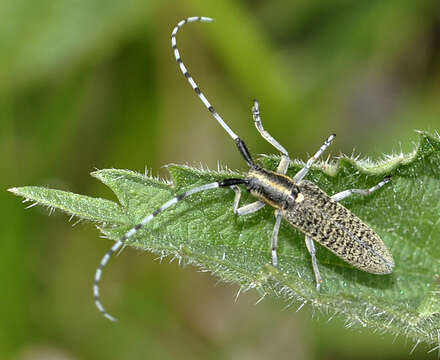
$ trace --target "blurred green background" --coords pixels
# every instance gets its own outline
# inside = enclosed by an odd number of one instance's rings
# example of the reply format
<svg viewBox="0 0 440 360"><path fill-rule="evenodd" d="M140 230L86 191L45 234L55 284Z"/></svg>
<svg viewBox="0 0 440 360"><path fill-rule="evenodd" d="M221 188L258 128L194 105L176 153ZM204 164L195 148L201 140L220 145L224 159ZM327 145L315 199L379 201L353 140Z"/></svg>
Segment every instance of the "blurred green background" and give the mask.
<svg viewBox="0 0 440 360"><path fill-rule="evenodd" d="M36 207L26 211L18 198L4 190L13 186L40 185L113 199L111 192L87 174L92 170L112 167L139 170L150 169L154 175L168 176L162 166L171 162L217 167L217 160L233 169L247 169L232 142L210 116L178 70L170 46L170 31L180 19L195 15L214 16L216 23L187 25L179 34L178 43L188 68L216 108L255 153L270 153L274 150L258 136L251 119L251 99L259 98L265 127L297 158L306 159L332 131L339 134L330 153L348 152L378 159L384 153L410 151L417 136L412 129L440 129L440 4L438 0L306 1L250 1L60 0L0 1L0 162L1 166L0 287L0 359L352 359L406 359L413 345L402 338L345 328L342 319L327 321L330 315L315 313L307 306L295 314L298 303L283 311L284 305L267 299L255 307L256 293L242 294L234 304L237 286L215 284L218 280L191 267L184 269L174 264L154 262L154 256L127 249L106 271L102 288L104 305L122 321L115 325L106 320L96 311L92 298L92 278L99 261L110 245L92 225L80 223L72 229L67 216L57 213L48 219L48 210ZM419 345L411 358L436 358L436 352L426 354L430 347Z"/></svg>

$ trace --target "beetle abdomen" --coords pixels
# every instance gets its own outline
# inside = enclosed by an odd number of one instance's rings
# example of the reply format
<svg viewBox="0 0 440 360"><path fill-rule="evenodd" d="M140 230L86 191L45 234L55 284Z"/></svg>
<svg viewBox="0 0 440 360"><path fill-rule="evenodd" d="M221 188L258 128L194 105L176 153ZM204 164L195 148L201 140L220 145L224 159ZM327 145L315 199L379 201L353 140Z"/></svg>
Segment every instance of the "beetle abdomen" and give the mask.
<svg viewBox="0 0 440 360"><path fill-rule="evenodd" d="M302 195L293 205L283 211L283 216L289 223L308 235L314 240L327 248L342 259L355 267L367 272L377 274L390 274L394 266L394 261L391 254L380 237L367 225L342 205L331 198L314 184L305 180L297 184Z"/></svg>

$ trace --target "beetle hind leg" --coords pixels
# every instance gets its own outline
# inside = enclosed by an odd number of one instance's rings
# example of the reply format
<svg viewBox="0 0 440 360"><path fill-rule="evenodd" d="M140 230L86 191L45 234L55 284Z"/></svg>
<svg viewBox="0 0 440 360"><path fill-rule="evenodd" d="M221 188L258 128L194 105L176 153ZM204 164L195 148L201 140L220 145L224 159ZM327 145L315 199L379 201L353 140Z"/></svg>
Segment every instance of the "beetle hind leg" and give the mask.
<svg viewBox="0 0 440 360"><path fill-rule="evenodd" d="M306 235L305 238L306 247L310 254L312 259L312 264L316 282L316 288L319 293L320 290L320 286L322 282L322 279L317 263L315 246L312 238Z"/></svg>
<svg viewBox="0 0 440 360"><path fill-rule="evenodd" d="M336 201L340 201L354 194L363 195L361 196L366 196L370 194L379 189L389 182L391 181L391 177L387 177L376 185L368 189L349 189L333 195L332 196L331 198Z"/></svg>

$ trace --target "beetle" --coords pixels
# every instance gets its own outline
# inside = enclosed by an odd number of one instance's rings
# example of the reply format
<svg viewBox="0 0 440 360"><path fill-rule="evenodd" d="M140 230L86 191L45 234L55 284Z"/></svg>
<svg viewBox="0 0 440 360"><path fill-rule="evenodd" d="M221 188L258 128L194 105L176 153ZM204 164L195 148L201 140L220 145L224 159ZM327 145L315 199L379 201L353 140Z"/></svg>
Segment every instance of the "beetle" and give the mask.
<svg viewBox="0 0 440 360"><path fill-rule="evenodd" d="M176 36L181 27L188 23L197 22L212 22L213 19L206 17L190 17L179 22L172 31L171 43L175 58L181 71L206 108L234 141L239 151L250 168L244 178L229 178L206 184L193 188L172 198L150 214L144 217L141 222L126 232L124 236L112 246L102 259L96 271L93 288L95 303L100 312L109 320L116 321L105 309L100 301L99 286L103 269L113 254L123 247L126 242L162 212L193 194L217 188L230 187L235 193L233 208L234 213L239 216L255 213L267 205L275 209L275 223L272 234L272 266L278 267L278 235L282 219L305 234L305 243L312 260L312 264L318 292L322 281L317 262L314 241L318 242L346 262L361 270L374 274L388 274L393 271L394 263L392 255L380 237L365 223L339 202L353 194L366 196L379 189L390 181L389 177L384 179L376 185L368 189L350 189L330 196L312 182L304 179L313 165L334 140L335 134L330 135L314 155L308 160L303 168L292 178L286 175L290 162L290 157L286 149L265 130L261 121L259 102L255 99L252 109L253 120L260 135L281 153L281 159L276 171L267 170L255 163L243 140L230 128L204 95L186 68L178 51ZM243 185L256 199L254 203L239 207L241 192L239 185Z"/></svg>

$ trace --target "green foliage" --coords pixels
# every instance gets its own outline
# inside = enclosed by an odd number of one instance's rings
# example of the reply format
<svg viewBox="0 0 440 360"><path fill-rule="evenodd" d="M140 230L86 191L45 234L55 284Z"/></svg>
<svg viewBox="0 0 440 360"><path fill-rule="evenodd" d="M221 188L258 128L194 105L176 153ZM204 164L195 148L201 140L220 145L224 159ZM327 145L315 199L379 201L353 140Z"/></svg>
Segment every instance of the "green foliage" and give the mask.
<svg viewBox="0 0 440 360"><path fill-rule="evenodd" d="M282 1L203 1L199 0L167 1L40 0L30 1L0 0L0 155L2 188L34 184L112 199L107 188L85 175L92 169L113 167L142 170L146 164L156 174L164 163L204 162L214 169L217 159L233 169L245 167L230 142L202 106L176 67L170 46L170 33L175 23L188 15L214 16L214 24L189 24L179 35L179 48L189 70L223 118L246 142L252 152L272 153L273 149L255 133L250 113L251 98L259 98L266 127L296 158L303 159L332 131L339 135L330 151L351 153L352 148L371 157L399 148L398 138L404 151L412 150L413 129L440 129L440 60L438 49L439 1ZM109 243L103 241L83 242L98 237L92 226L78 226L74 231L58 217L45 220L38 209L23 210L23 204L4 190L0 194L1 237L0 248L0 281L3 295L0 299L0 359L55 357L45 349L61 352L57 357L106 359L110 358L211 359L236 358L318 359L325 358L405 358L413 345L402 337L376 336L368 331L346 331L338 320L328 323L310 321L310 305L297 316L281 311L268 300L255 309L246 305L258 294L252 291L231 308L230 295L236 285L215 288L209 276L150 261L151 255L142 256L131 249L113 261L104 276L103 299L108 309L121 317L121 326L112 326L95 310L90 291L92 273ZM298 247L307 259L301 236L285 240L292 231L285 225L282 230L282 247ZM268 255L270 234L264 233L254 240ZM431 345L419 347L413 357L426 360ZM361 215L352 198L343 203ZM319 260L324 262L327 250L319 248ZM110 208L109 214L117 214L118 203ZM273 223L272 212L264 210L269 222ZM384 277L371 275L378 282ZM359 199L362 205L371 200Z"/></svg>
<svg viewBox="0 0 440 360"><path fill-rule="evenodd" d="M100 52L108 52L117 43L121 41L142 25L154 9L154 5L146 6L142 0L129 0L125 2L110 2L97 0L91 1L83 0L73 1L54 1L38 0L32 8L24 2L5 1L0 4L0 10L2 17L0 24L0 46L3 55L0 59L0 90L8 86L16 86L26 81L33 80L46 76L63 63L70 62L74 64L85 58L93 59Z"/></svg>
<svg viewBox="0 0 440 360"><path fill-rule="evenodd" d="M310 258L305 247L303 234L284 223L280 231L279 270L270 265L269 241L274 222L273 211L268 207L252 215L237 217L232 212L233 192L227 189L217 189L194 195L159 216L146 228L129 241L129 245L165 256L171 256L211 272L223 281L238 283L243 290L255 289L263 296L271 296L299 305L307 303L328 314L341 316L348 326L368 327L376 331L406 336L417 342L436 343L440 326L439 269L440 247L439 215L440 209L440 142L439 137L420 132L420 143L412 154L396 154L376 163L343 157L336 163L321 163L313 168L308 178L330 194L350 188L367 188L377 183L386 176L392 175L392 182L368 197L353 196L343 201L346 206L375 229L392 252L396 265L393 274L383 276L369 274L355 269L318 245L318 261L324 281L320 294L316 291ZM91 174L108 186L117 196L119 203L45 188L25 187L9 189L14 193L39 204L62 210L67 213L97 223L101 231L110 239L117 240L130 228L175 194L195 186L230 176L232 172L201 170L179 165L169 165L173 184L130 171L113 169L96 171ZM260 159L265 167L275 168L279 157L271 156ZM304 165L295 161L287 174L292 175ZM242 203L250 202L252 197L246 196Z"/></svg>

